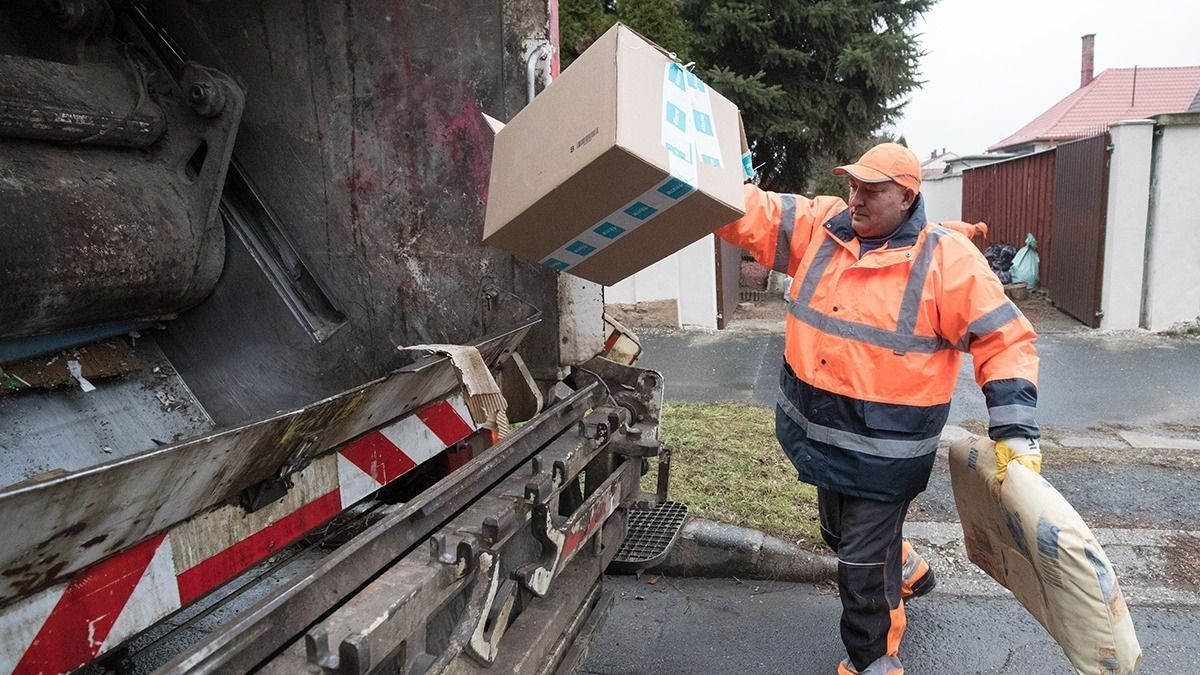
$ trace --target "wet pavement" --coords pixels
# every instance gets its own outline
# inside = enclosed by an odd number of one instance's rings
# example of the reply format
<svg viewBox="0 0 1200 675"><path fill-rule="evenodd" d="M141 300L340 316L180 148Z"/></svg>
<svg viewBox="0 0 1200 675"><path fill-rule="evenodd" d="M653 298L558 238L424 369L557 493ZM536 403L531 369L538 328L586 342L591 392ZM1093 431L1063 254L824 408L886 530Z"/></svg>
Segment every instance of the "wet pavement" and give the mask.
<svg viewBox="0 0 1200 675"><path fill-rule="evenodd" d="M841 605L831 587L790 583L666 578L643 575L641 581L633 577L610 577L605 581L616 594L615 604L580 673L587 675L636 675L752 673L802 675L835 672L837 661L845 655L836 630ZM907 672L916 675L931 673L984 673L1066 675L1074 672L1056 644L1016 602L1008 597L961 596L936 590L908 606L909 628L900 652ZM1144 654L1142 675L1194 673L1200 671L1200 653L1195 644L1195 627L1200 619L1196 607L1134 606L1132 612Z"/></svg>
<svg viewBox="0 0 1200 675"><path fill-rule="evenodd" d="M1074 461L1060 461L1050 449L1045 454L1043 476L1054 485L1090 526L1167 529L1200 529L1200 472L1176 468L1130 464L1085 463ZM951 489L948 464L945 457L939 457L928 487L910 507L909 520L950 521L958 519Z"/></svg>
<svg viewBox="0 0 1200 675"><path fill-rule="evenodd" d="M1142 426L1172 424L1200 426L1200 339L1133 334L1068 333L1043 335L1038 342L1040 358L1038 419L1043 425L1079 429L1108 425ZM645 353L639 366L663 372L668 400L693 401L738 401L773 407L782 359L783 333L771 331L674 331L652 330L639 333ZM968 356L964 359L950 413L950 423L987 419L986 404L973 376L973 363Z"/></svg>
<svg viewBox="0 0 1200 675"><path fill-rule="evenodd" d="M1200 339L1068 330L1044 331L1038 345L1042 360L1038 416L1046 435L1046 476L1076 508L1105 546L1124 588L1145 655L1140 673L1200 673L1200 528L1200 449L1186 449L1200 437ZM747 581L666 578L648 573L641 578L609 577L617 598L609 620L595 641L582 673L832 673L843 652L837 629L840 606L833 586ZM966 560L943 449L927 490L911 507L905 531L939 573L939 587L930 595L912 603L902 655L908 673L1069 673L1073 671L1052 639L1006 591ZM669 401L737 401L773 407L784 339L776 324L767 322L750 331L640 331L646 354L639 365L664 372ZM980 430L988 418L983 398L974 382L969 359L965 359L950 415L952 424ZM1142 446L1128 429L1147 435L1152 441Z"/></svg>

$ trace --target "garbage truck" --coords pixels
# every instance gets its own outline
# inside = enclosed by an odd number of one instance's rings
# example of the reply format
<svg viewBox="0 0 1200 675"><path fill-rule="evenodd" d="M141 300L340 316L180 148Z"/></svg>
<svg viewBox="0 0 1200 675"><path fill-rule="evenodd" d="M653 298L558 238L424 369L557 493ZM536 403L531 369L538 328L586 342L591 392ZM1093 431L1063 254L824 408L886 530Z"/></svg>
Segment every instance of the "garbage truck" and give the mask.
<svg viewBox="0 0 1200 675"><path fill-rule="evenodd" d="M0 672L571 673L611 601L601 575L611 564L643 568L665 555L687 512L667 498L670 457L658 438L663 377L602 355L622 336L604 323L602 288L483 245L492 135L483 115L508 121L557 75L557 0L430 3L401 0L8 0L0 6L0 545Z"/></svg>

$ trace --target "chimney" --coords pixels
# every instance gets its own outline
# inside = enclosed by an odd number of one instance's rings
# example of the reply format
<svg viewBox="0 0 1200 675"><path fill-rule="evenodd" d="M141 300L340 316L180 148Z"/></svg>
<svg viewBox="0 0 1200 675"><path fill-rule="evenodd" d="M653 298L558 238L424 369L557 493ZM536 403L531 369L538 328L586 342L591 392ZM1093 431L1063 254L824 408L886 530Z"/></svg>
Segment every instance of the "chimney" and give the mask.
<svg viewBox="0 0 1200 675"><path fill-rule="evenodd" d="M1094 79L1094 48L1095 34L1087 34L1082 36L1081 74L1080 87L1086 86Z"/></svg>

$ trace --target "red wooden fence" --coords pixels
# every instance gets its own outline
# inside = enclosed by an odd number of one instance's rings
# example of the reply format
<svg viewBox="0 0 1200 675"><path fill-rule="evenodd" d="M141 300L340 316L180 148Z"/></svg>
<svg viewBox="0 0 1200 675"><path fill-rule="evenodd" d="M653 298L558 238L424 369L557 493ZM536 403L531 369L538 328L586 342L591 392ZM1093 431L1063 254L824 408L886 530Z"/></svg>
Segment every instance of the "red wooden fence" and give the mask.
<svg viewBox="0 0 1200 675"><path fill-rule="evenodd" d="M1028 232L1037 239L1040 258L1039 280L1048 280L1049 266L1053 251L1051 236L1056 155L1053 149L963 171L962 219L968 222L986 222L989 227L988 243L999 242L1021 247Z"/></svg>

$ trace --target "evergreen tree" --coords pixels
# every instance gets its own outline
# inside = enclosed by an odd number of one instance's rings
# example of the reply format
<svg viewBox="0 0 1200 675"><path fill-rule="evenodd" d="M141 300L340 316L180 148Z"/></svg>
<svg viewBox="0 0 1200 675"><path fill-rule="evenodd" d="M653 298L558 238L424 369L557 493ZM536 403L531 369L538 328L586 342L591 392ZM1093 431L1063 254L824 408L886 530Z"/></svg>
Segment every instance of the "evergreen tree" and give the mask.
<svg viewBox="0 0 1200 675"><path fill-rule="evenodd" d="M559 7L561 65L565 68L617 20L608 9L604 0L560 0Z"/></svg>
<svg viewBox="0 0 1200 675"><path fill-rule="evenodd" d="M761 165L760 184L774 189L800 191L817 173L829 171L829 165L854 160L877 131L899 118L906 94L919 85L917 74L920 51L911 27L934 0L684 0L683 12L704 39L695 46L695 58L706 67L707 81L741 107L756 163Z"/></svg>
<svg viewBox="0 0 1200 675"><path fill-rule="evenodd" d="M645 36L663 48L673 52L686 63L689 59L695 39L691 25L681 16L679 2L674 0L560 0L560 34L562 63L564 68L614 24L619 21Z"/></svg>

